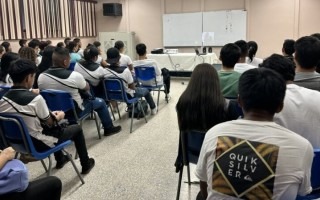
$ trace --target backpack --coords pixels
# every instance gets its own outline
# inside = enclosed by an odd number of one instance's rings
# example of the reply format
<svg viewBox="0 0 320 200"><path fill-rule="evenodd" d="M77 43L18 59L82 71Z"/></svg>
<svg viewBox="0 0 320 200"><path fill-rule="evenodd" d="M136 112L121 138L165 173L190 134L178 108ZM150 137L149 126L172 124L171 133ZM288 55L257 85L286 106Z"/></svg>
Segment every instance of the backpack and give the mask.
<svg viewBox="0 0 320 200"><path fill-rule="evenodd" d="M139 119L144 117L144 116L148 114L148 105L146 101L144 100L139 100L139 101L141 104L141 106L145 114L145 115L143 113L138 103L138 102L133 105L130 105L128 108L128 114L131 119L132 113L132 106L134 106L134 110L133 117Z"/></svg>

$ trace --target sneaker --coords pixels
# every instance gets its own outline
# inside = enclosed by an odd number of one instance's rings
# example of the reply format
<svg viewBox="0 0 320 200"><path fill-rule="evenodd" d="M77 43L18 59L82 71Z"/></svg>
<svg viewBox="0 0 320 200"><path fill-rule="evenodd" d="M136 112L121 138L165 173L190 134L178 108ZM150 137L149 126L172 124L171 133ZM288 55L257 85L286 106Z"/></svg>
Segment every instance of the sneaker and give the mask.
<svg viewBox="0 0 320 200"><path fill-rule="evenodd" d="M88 174L95 165L95 160L93 158L89 158L87 165L82 167L82 171L81 174Z"/></svg>
<svg viewBox="0 0 320 200"><path fill-rule="evenodd" d="M62 160L61 161L57 161L56 165L56 169L60 169L63 168L66 163L70 161L67 155L64 155Z"/></svg>
<svg viewBox="0 0 320 200"><path fill-rule="evenodd" d="M104 136L109 136L117 133L121 131L121 126L112 126L111 128L105 129L104 130Z"/></svg>
<svg viewBox="0 0 320 200"><path fill-rule="evenodd" d="M151 115L155 115L157 112L157 107L156 105L154 109L151 109Z"/></svg>

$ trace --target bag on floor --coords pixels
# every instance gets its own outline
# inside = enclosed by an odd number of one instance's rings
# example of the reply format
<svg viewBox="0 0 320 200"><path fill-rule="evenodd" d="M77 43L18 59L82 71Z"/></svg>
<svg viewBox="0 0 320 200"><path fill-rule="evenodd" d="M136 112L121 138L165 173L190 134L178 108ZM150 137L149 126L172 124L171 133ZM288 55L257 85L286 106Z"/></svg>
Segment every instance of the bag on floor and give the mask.
<svg viewBox="0 0 320 200"><path fill-rule="evenodd" d="M142 111L143 108L143 110L146 116L148 112L148 105L146 101L144 100L140 100L139 102L141 103L141 107L139 106L139 103L135 103L134 106L135 106L134 108L134 112L133 117L135 118L139 118L137 119L144 117L144 115ZM128 114L131 119L132 113L132 105L128 107ZM143 107L142 108L142 109L140 108Z"/></svg>

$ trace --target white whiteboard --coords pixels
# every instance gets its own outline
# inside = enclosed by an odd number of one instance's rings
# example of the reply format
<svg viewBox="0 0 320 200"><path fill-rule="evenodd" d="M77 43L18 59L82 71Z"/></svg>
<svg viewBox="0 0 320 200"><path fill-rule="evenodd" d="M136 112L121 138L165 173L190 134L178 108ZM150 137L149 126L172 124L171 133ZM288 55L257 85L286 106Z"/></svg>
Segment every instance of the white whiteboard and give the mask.
<svg viewBox="0 0 320 200"><path fill-rule="evenodd" d="M208 39L203 41L203 46L222 46L228 43L233 43L238 40L243 39L241 40L246 40L247 15L246 11L240 10L234 10L230 11L226 11L204 12L203 15L203 32L207 32L212 33L213 37L209 37Z"/></svg>
<svg viewBox="0 0 320 200"><path fill-rule="evenodd" d="M163 45L167 47L172 46L170 47L183 46L201 46L202 44L201 38L202 32L202 15L201 11L196 13L171 14L163 14Z"/></svg>
<svg viewBox="0 0 320 200"><path fill-rule="evenodd" d="M242 10L233 10L229 11L223 11L201 12L193 13L171 14L163 14L163 46L167 47L171 47L202 46L222 46L228 43L232 43L236 41L241 39L246 40L247 18L247 12Z"/></svg>

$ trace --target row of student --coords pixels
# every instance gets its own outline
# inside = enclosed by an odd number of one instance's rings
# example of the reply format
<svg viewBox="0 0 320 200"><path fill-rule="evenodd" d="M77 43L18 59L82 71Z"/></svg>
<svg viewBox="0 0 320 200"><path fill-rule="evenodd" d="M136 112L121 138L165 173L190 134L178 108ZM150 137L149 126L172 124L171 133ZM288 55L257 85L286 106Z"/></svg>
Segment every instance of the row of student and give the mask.
<svg viewBox="0 0 320 200"><path fill-rule="evenodd" d="M312 191L310 183L310 170L313 157L313 148L320 148L320 137L318 133L320 122L318 104L320 97L319 91L299 86L300 80L295 82L295 74L312 75L317 76L315 69L320 59L320 40L314 37L308 36L298 39L295 43L295 52L294 56L295 64L285 56L275 54L266 59L258 68L246 70L239 78L232 81L222 80L212 66L205 64L198 65L193 72L190 82L180 98L176 106L180 130L196 130L207 132L197 166L196 175L201 180L200 187L201 191L198 196L199 199L214 199L218 197L226 199L248 198L265 199L293 199L298 195L306 195ZM233 67L239 59L241 50L236 44L227 44L221 50L220 56L223 66L222 71L234 71ZM225 99L223 91L219 88L231 87L227 83L235 83L238 101L244 113L244 118L236 121L224 122L238 117L232 114L235 106ZM272 171L264 181L258 178L257 170L261 175L266 166ZM257 157L263 157L268 165L258 163Z"/></svg>

